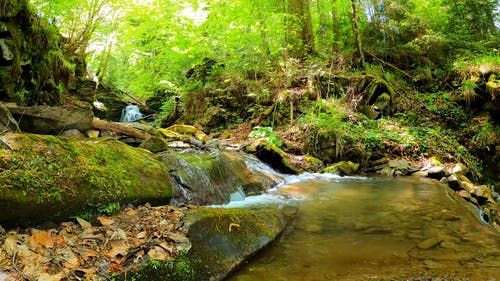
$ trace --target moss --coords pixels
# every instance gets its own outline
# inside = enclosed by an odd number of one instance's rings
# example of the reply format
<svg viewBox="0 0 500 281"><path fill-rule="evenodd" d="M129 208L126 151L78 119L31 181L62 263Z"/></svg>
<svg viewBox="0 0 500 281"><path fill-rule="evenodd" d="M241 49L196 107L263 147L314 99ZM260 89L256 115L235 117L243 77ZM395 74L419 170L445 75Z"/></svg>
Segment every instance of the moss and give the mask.
<svg viewBox="0 0 500 281"><path fill-rule="evenodd" d="M142 266L116 276L116 280L139 280L143 281L164 280L181 280L186 281L221 280L242 262L275 239L285 226L285 219L281 211L268 207L260 209L228 209L206 208L191 210L186 220L190 224L188 236L192 244L192 248L186 253L182 253L173 260L164 262L150 260Z"/></svg>
<svg viewBox="0 0 500 281"><path fill-rule="evenodd" d="M98 142L68 140L52 136L9 134L4 137L15 150L1 150L2 160L0 164L0 211L4 214L0 222L10 224L26 224L39 222L48 219L59 220L91 209L96 211L112 203L126 204L133 201L140 202L167 203L171 196L171 185L166 168L151 155L113 140Z"/></svg>
<svg viewBox="0 0 500 281"><path fill-rule="evenodd" d="M322 170L320 171L323 173L330 173L337 174L343 176L347 175L348 176L355 174L358 169L360 165L358 163L354 163L350 161L342 161L337 163Z"/></svg>

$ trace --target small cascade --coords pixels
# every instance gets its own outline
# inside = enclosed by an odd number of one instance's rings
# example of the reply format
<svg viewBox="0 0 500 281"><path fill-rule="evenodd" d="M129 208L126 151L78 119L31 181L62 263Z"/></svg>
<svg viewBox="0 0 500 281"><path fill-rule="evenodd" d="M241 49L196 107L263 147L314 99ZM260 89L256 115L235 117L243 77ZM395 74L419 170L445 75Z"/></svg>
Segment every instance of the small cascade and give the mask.
<svg viewBox="0 0 500 281"><path fill-rule="evenodd" d="M139 108L137 105L127 105L122 111L122 115L120 119L120 122L133 122L139 120L140 120L144 117Z"/></svg>
<svg viewBox="0 0 500 281"><path fill-rule="evenodd" d="M246 196L246 195L242 186L238 186L237 190L234 192L230 194L230 201L241 201L245 200Z"/></svg>

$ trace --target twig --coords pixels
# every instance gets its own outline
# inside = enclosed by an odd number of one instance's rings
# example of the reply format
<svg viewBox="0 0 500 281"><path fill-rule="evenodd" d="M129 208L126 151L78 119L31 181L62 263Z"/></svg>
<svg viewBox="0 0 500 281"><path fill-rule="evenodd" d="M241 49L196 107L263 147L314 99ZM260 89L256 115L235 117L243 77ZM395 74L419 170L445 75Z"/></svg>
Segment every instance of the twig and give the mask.
<svg viewBox="0 0 500 281"><path fill-rule="evenodd" d="M14 150L11 145L7 142L7 139L6 141L3 137L2 139L0 139L2 143L6 145L11 151L15 151Z"/></svg>

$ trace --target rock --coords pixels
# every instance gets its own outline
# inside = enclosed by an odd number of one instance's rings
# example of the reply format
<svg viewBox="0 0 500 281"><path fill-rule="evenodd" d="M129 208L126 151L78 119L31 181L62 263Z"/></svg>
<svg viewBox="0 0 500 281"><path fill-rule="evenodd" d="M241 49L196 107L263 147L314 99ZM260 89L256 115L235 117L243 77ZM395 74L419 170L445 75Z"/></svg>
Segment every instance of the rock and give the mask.
<svg viewBox="0 0 500 281"><path fill-rule="evenodd" d="M418 248L423 249L429 249L443 241L443 239L442 238L434 237L435 238L430 238L423 241L418 244Z"/></svg>
<svg viewBox="0 0 500 281"><path fill-rule="evenodd" d="M162 138L156 137L152 137L143 141L139 146L139 147L150 151L154 153L160 152L164 151L168 149L168 143Z"/></svg>
<svg viewBox="0 0 500 281"><path fill-rule="evenodd" d="M382 169L378 171L377 172L377 173L382 175L384 176L393 177L394 175L394 171L391 167L387 165L388 166L386 166Z"/></svg>
<svg viewBox="0 0 500 281"><path fill-rule="evenodd" d="M313 171L317 171L323 167L324 167L324 162L319 159L312 156L307 155L304 157L304 161L306 170Z"/></svg>
<svg viewBox="0 0 500 281"><path fill-rule="evenodd" d="M457 163L450 169L450 173L454 174L458 176L460 175L464 175L468 172L468 168L463 164L461 163Z"/></svg>
<svg viewBox="0 0 500 281"><path fill-rule="evenodd" d="M62 137L67 137L71 138L80 139L84 138L84 135L79 131L75 129L70 129L72 130L67 130L62 133L61 136Z"/></svg>
<svg viewBox="0 0 500 281"><path fill-rule="evenodd" d="M330 166L325 168L320 171L323 173L328 173L337 174L343 176L347 176L354 175L358 169L359 168L359 164L358 163L354 163L350 161L342 161Z"/></svg>
<svg viewBox="0 0 500 281"><path fill-rule="evenodd" d="M1 133L12 132L20 132L20 129L17 122L12 115L4 103L0 103L0 135Z"/></svg>
<svg viewBox="0 0 500 281"><path fill-rule="evenodd" d="M495 201L492 196L491 191L491 190L488 186L484 185L479 185L481 186L473 186L472 192L470 192L472 196L476 198L477 199L479 204L482 205L487 201L491 202L495 202Z"/></svg>
<svg viewBox="0 0 500 281"><path fill-rule="evenodd" d="M93 128L92 122L93 118L93 115L91 111L77 107L53 106L55 107L47 106L22 107L12 104L7 104L6 106L18 122L20 129L24 132L41 134L58 135L67 130L74 129L85 132Z"/></svg>
<svg viewBox="0 0 500 281"><path fill-rule="evenodd" d="M79 140L49 136L9 133L1 137L9 143L12 149L0 149L0 203L0 225L24 225L42 223L47 220L57 221L86 212L90 214L102 206L110 204L126 205L128 203L140 204L146 202L154 204L168 204L172 194L172 185L167 168L151 154L141 149L136 149L113 139L106 139L101 141L91 140Z"/></svg>
<svg viewBox="0 0 500 281"><path fill-rule="evenodd" d="M454 173L447 178L447 183L448 185L451 189L456 191L461 189L461 187L458 178Z"/></svg>
<svg viewBox="0 0 500 281"><path fill-rule="evenodd" d="M193 136L199 131L194 126L186 125L173 125L169 127L166 129L180 134L186 135L190 135Z"/></svg>
<svg viewBox="0 0 500 281"><path fill-rule="evenodd" d="M446 169L442 166L435 166L433 167L432 167L427 170L428 176L430 178L439 180L445 176L446 175L445 170Z"/></svg>
<svg viewBox="0 0 500 281"><path fill-rule="evenodd" d="M100 131L98 130L88 130L86 133L88 138L95 139L99 137Z"/></svg>
<svg viewBox="0 0 500 281"><path fill-rule="evenodd" d="M408 161L404 159L401 159L397 160L393 160L389 161L389 166L393 171L395 176L396 175L404 175L408 174L408 170L410 169L410 166Z"/></svg>
<svg viewBox="0 0 500 281"><path fill-rule="evenodd" d="M229 202L231 195L236 192L245 194L256 193L261 193L265 190L274 186L280 178L274 175L263 172L256 169L252 170L248 168L245 159L245 155L237 152L221 152L215 151L211 153L191 150L180 152L172 151L162 154L161 159L170 170L170 175L174 181L175 186L173 198L176 203L185 203L201 205L220 204Z"/></svg>
<svg viewBox="0 0 500 281"><path fill-rule="evenodd" d="M459 184L460 184L460 188L465 190L470 193L472 193L474 189L474 186L472 182L464 175L460 175L458 178Z"/></svg>
<svg viewBox="0 0 500 281"><path fill-rule="evenodd" d="M147 263L142 267L136 267L126 273L126 280L140 280L144 281L167 280L201 281L212 280L223 280L235 269L245 261L274 240L283 230L286 225L287 219L280 211L272 207L267 207L256 209L225 209L205 208L193 211L188 216L187 220L189 224L188 234L192 247L186 254L178 257L172 262L165 262ZM125 279L124 273L116 279L120 281Z"/></svg>
<svg viewBox="0 0 500 281"><path fill-rule="evenodd" d="M421 178L425 178L428 177L428 172L426 171L418 171L414 173L412 173L412 176Z"/></svg>
<svg viewBox="0 0 500 281"><path fill-rule="evenodd" d="M270 165L274 169L286 174L299 174L300 170L292 165L292 160L290 156L273 143L268 142L265 138L255 140L251 145L245 147L246 151L254 154L262 161Z"/></svg>

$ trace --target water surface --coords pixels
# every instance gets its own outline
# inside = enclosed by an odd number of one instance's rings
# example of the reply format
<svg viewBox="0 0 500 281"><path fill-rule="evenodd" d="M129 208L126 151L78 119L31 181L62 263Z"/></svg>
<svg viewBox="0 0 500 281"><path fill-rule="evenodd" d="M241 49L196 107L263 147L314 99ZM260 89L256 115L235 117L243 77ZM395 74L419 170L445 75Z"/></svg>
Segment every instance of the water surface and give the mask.
<svg viewBox="0 0 500 281"><path fill-rule="evenodd" d="M452 191L434 181L423 179L406 178L392 179L340 178L321 178L311 176L305 181L300 177L292 179L275 191L275 197L298 201L299 209L296 219L285 231L281 238L228 279L232 281L263 280L310 280L428 280L432 277L447 278L442 280L500 280L500 235L479 219L474 210L468 209ZM269 200L271 195L264 195L263 200Z"/></svg>

